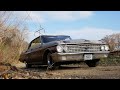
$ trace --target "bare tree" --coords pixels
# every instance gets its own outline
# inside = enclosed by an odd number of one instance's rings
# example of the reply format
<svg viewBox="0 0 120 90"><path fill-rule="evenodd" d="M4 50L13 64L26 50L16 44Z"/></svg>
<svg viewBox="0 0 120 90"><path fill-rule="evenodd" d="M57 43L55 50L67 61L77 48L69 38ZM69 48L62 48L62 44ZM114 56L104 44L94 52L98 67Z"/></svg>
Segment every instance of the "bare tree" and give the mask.
<svg viewBox="0 0 120 90"><path fill-rule="evenodd" d="M120 33L118 33L116 34L108 35L103 38L102 40L103 40L109 45L110 49L110 51L116 50L120 49Z"/></svg>

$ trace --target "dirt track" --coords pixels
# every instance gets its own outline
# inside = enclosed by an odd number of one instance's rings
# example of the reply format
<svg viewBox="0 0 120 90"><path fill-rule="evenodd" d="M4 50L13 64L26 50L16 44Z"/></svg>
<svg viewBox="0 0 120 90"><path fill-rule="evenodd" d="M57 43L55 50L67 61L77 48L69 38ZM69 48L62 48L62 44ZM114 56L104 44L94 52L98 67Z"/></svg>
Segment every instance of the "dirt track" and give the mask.
<svg viewBox="0 0 120 90"><path fill-rule="evenodd" d="M27 69L24 67L18 69L18 71L14 71L10 74L8 75L13 79L120 79L120 66L103 66L91 67L93 68L86 66L88 65L80 65L76 64L78 65L65 65L58 68L57 70L47 71L45 65L44 67L38 66L40 67L35 67L28 69Z"/></svg>

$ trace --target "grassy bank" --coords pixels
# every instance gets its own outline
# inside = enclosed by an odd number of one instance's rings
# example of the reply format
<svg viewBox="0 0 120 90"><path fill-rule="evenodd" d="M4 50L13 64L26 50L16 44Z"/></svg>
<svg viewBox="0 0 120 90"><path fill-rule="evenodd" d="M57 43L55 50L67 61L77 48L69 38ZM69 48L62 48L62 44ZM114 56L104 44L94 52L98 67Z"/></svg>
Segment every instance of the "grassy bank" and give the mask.
<svg viewBox="0 0 120 90"><path fill-rule="evenodd" d="M120 57L109 57L107 58L101 58L100 63L99 61L99 65L107 66L112 65L120 65Z"/></svg>

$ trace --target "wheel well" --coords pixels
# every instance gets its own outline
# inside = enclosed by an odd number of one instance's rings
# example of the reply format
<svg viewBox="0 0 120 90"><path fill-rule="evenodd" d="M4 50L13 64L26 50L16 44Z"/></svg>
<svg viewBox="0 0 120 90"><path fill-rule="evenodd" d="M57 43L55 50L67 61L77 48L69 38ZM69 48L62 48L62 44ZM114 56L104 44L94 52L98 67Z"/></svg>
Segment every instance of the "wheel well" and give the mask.
<svg viewBox="0 0 120 90"><path fill-rule="evenodd" d="M45 60L45 58L46 54L51 53L53 53L48 49L44 52L43 56L43 60Z"/></svg>

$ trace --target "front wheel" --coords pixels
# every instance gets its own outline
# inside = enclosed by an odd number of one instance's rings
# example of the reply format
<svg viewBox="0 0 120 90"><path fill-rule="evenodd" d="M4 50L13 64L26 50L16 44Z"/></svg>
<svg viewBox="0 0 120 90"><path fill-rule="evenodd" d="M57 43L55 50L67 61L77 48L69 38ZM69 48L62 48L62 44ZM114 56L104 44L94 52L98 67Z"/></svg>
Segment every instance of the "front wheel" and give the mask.
<svg viewBox="0 0 120 90"><path fill-rule="evenodd" d="M47 69L53 69L53 65L54 65L51 55L51 53L48 53L46 56L47 65Z"/></svg>
<svg viewBox="0 0 120 90"><path fill-rule="evenodd" d="M84 62L90 67L96 67L99 63L99 59L95 60L88 60Z"/></svg>

